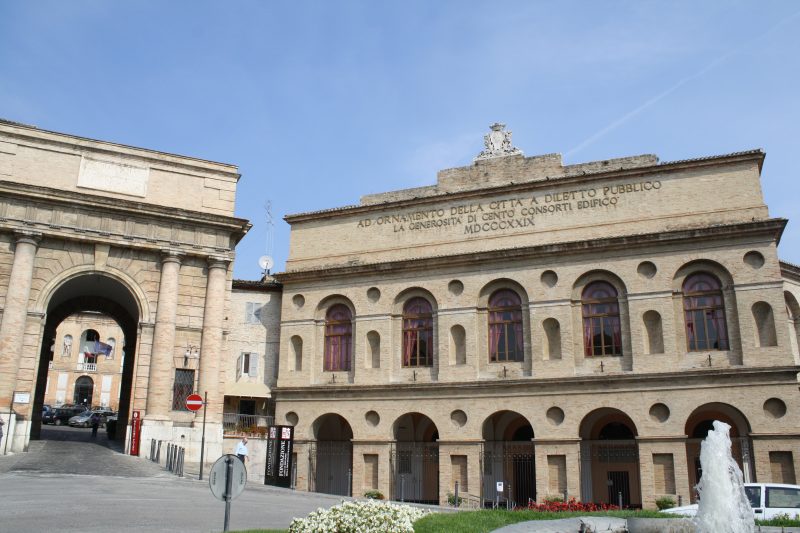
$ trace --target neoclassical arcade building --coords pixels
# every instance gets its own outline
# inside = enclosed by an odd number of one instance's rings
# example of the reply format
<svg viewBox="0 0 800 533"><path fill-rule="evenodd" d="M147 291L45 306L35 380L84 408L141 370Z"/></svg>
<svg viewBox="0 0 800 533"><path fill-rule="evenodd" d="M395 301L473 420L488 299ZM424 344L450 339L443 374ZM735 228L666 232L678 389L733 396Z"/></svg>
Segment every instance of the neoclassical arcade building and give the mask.
<svg viewBox="0 0 800 533"><path fill-rule="evenodd" d="M187 462L198 461L200 428L184 401L187 393L209 391L207 447L209 457L217 457L222 451L223 384L226 380L227 309L230 305L233 248L251 226L247 221L234 217L235 193L239 175L235 166L43 130L32 126L0 120L0 399L0 413L6 425L1 453L26 451L30 440L39 438L42 408L48 389L56 403L118 404L120 422L129 421L136 410L142 417L142 443L155 439L186 444ZM105 316L115 327L91 327L64 333L72 318L87 313ZM125 352L101 357L84 348L87 340L110 343ZM104 364L116 366L111 380L101 378ZM68 391L73 369L81 386ZM117 430L117 438L125 441L129 432Z"/></svg>
<svg viewBox="0 0 800 533"><path fill-rule="evenodd" d="M296 426L297 488L357 496L372 488L393 499L439 503L459 484L461 495L481 506L493 502L521 504L563 494L583 500L649 507L663 494L691 501L700 472L699 443L716 419L730 424L735 454L747 480L795 483L800 475L800 399L798 395L798 332L800 268L778 260L777 247L787 220L770 217L761 192L760 175L765 154L758 150L684 161L660 162L653 154L564 166L558 153L528 158L510 144L510 133L497 124L486 138L486 148L470 166L440 171L435 185L362 197L358 205L286 216L292 232L286 271L275 276L283 285L275 422Z"/></svg>
<svg viewBox="0 0 800 533"><path fill-rule="evenodd" d="M183 404L188 393L208 391L206 461L232 451L241 434L251 435L250 479L263 481L265 427L273 423L295 426L295 488L359 497L372 488L395 500L444 503L458 482L460 495L475 504L522 504L556 495L649 508L663 494L691 501L700 472L698 445L715 419L730 424L735 456L747 480L795 483L800 477L799 323L800 267L779 261L777 247L787 220L770 217L759 183L765 154L758 150L668 163L651 154L564 166L559 154L525 157L499 123L485 138L486 149L468 166L440 171L435 185L364 196L357 205L286 216L292 233L286 271L260 281L232 280L233 252L250 223L233 215L238 172L235 166L68 135L0 120L0 415L6 424L0 453L23 451L40 433L41 405L55 394L56 404L84 398L99 406L117 390L121 422L140 412L145 458L151 439L185 446L187 465L199 461L200 419ZM79 345L112 339L118 351L115 360L88 350L80 360ZM73 318L101 314L114 324L69 326ZM115 381L96 387L100 362L115 367Z"/></svg>

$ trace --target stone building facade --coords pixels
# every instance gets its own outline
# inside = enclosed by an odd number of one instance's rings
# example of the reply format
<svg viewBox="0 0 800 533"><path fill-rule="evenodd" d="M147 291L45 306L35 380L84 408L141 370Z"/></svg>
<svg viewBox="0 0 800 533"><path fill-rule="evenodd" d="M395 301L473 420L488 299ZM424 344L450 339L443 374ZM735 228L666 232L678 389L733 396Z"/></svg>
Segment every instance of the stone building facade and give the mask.
<svg viewBox="0 0 800 533"><path fill-rule="evenodd" d="M779 261L777 248L786 220L770 217L759 182L764 153L758 150L684 161L660 162L653 154L564 166L558 153L527 158L510 144L510 135L498 124L486 138L486 149L471 166L440 171L436 185L362 197L359 205L287 216L292 236L286 271L275 276L283 285L279 368L276 389L276 423L294 425L298 489L358 495L375 488L390 498L437 503L445 501L458 481L462 496L478 505L516 503L563 494L583 500L649 507L664 494L690 501L699 472L698 447L714 419L730 424L735 453L747 480L795 482L800 476L800 399L797 393L799 268Z"/></svg>
<svg viewBox="0 0 800 533"><path fill-rule="evenodd" d="M209 391L206 457L217 457L222 449L223 374L234 248L249 228L249 222L234 217L236 185L240 176L235 166L58 133L0 120L0 386L0 414L6 422L3 451L25 451L30 439L39 437L41 409L48 384L50 347L60 325L68 316L83 312L103 313L119 324L126 349L119 398L119 421L128 421L135 410L142 416L142 444L146 450L151 439L185 444L188 462L198 461L201 415L188 411L183 403L187 393ZM126 431L117 430L119 438L126 439Z"/></svg>
<svg viewBox="0 0 800 533"><path fill-rule="evenodd" d="M50 351L51 356L46 380L44 403L53 406L59 406L65 404L74 404L118 410L125 356L123 332L117 323L105 315L97 313L83 312L68 317L58 326ZM98 350L95 344L98 340L111 347L106 351Z"/></svg>

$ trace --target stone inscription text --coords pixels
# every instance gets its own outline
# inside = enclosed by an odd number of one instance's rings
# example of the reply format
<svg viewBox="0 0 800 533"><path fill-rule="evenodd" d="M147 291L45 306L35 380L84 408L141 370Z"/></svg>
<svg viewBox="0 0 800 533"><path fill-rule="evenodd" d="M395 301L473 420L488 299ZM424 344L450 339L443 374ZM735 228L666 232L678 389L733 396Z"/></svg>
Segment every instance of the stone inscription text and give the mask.
<svg viewBox="0 0 800 533"><path fill-rule="evenodd" d="M464 234L468 235L530 227L534 226L536 217L557 215L595 209L616 209L622 196L659 191L663 185L657 180L630 183L518 197L482 202L460 204L444 208L421 210L362 219L357 222L357 228L390 227L394 233L410 231L422 231L451 228L457 228Z"/></svg>

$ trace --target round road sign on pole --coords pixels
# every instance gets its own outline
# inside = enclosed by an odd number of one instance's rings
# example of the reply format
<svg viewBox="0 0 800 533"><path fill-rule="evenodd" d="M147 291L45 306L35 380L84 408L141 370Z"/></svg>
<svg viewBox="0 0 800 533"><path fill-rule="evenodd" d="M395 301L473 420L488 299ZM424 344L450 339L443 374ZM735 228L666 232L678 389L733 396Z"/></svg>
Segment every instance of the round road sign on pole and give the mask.
<svg viewBox="0 0 800 533"><path fill-rule="evenodd" d="M244 464L236 455L228 454L219 458L211 468L209 478L209 484L212 494L218 499L226 502L226 482L227 466L230 461L232 467L231 472L230 495L227 495L232 500L242 493L245 487L247 479L247 472Z"/></svg>
<svg viewBox="0 0 800 533"><path fill-rule="evenodd" d="M188 409L192 411L197 411L203 407L203 398L198 394L191 394L185 399L185 404Z"/></svg>

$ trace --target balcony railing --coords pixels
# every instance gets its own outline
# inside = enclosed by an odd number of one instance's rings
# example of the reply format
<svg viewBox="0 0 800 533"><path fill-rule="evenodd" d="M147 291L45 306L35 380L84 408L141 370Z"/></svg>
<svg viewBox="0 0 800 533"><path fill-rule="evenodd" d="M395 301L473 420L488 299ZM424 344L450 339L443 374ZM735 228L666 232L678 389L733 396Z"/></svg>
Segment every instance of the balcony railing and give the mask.
<svg viewBox="0 0 800 533"><path fill-rule="evenodd" d="M95 363L87 363L83 362L85 363L77 363L77 365L76 370L80 371L89 372L96 372L97 370L97 364Z"/></svg>
<svg viewBox="0 0 800 533"><path fill-rule="evenodd" d="M234 413L223 413L223 429L224 435L245 435L259 437L263 438L266 434L266 428L274 423L273 417L264 415L250 415Z"/></svg>

